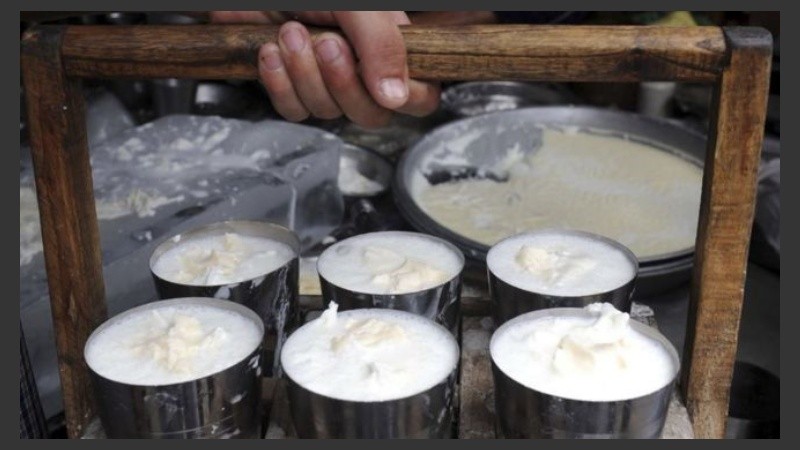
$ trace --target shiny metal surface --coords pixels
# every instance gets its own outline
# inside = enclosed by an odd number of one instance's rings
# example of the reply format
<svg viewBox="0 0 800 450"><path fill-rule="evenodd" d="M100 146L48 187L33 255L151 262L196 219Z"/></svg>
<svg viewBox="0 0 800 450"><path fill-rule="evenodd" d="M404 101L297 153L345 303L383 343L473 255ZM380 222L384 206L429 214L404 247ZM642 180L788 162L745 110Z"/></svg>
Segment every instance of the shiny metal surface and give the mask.
<svg viewBox="0 0 800 450"><path fill-rule="evenodd" d="M167 239L155 249L150 259L150 269L159 297L163 299L182 297L208 297L229 300L246 306L258 314L265 326L263 368L267 376L277 376L281 373L279 357L281 347L290 332L300 325L300 310L298 302L299 256L295 256L292 260L280 268L256 278L231 284L208 286L198 286L175 283L161 278L153 270L153 265L162 254L185 240L200 236L232 233L273 239L288 245L299 255L300 245L298 238L293 232L281 226L265 222L243 221L228 221L207 225ZM176 243L175 239L178 236L182 237Z"/></svg>
<svg viewBox="0 0 800 450"><path fill-rule="evenodd" d="M634 275L628 283L611 290L590 295L576 296L562 296L548 295L525 290L507 283L501 279L487 267L487 272L493 319L497 327L517 316L528 312L551 308L568 307L583 307L596 302L609 302L620 311L630 312L638 264L636 257L628 248L614 240L596 234L575 230L557 230L560 234L588 237L608 244L624 253L634 269ZM555 230L536 230L547 233Z"/></svg>
<svg viewBox="0 0 800 450"><path fill-rule="evenodd" d="M498 126L529 123L557 127L574 127L599 130L653 146L702 168L705 155L706 136L695 129L677 121L591 107L552 106L524 108L482 115L451 122L430 132L403 154L396 171L392 191L399 210L415 229L443 238L457 245L465 254L468 266L483 269L489 246L465 237L438 223L423 211L412 196L411 188L414 175L420 172L424 160L430 153L442 148L443 144L476 129L494 129ZM636 291L650 295L665 291L687 281L692 267L694 247L641 259ZM509 131L501 138L476 140L475 144L499 149L520 139L511 137ZM481 160L471 161L473 166L491 165L498 152L474 152L476 156L481 155ZM530 133L530 127L514 127L517 133Z"/></svg>
<svg viewBox="0 0 800 450"><path fill-rule="evenodd" d="M639 322L630 321L631 326L637 331L660 342L669 353L675 366L675 376L670 383L649 395L621 401L583 401L554 396L531 389L515 381L500 370L492 359L492 370L495 389L495 400L498 434L506 438L579 438L588 439L611 438L658 438L662 434L667 415L668 407L680 366L678 355L671 343L655 329ZM518 321L529 320L544 316L568 316L582 313L574 308L559 308L532 312L516 318L503 326L509 326Z"/></svg>
<svg viewBox="0 0 800 450"><path fill-rule="evenodd" d="M260 362L262 351L262 343L243 360L225 370L212 375L188 382L157 386L143 386L120 383L105 378L90 369L90 373L96 396L99 415L106 435L110 438L186 439L195 438L259 438L261 433L261 373ZM96 335L112 323L132 313L170 304L195 304L231 310L251 318L263 334L264 328L261 319L249 309L239 304L209 298L180 298L146 304L119 314L96 329L87 341L87 347Z"/></svg>
<svg viewBox="0 0 800 450"><path fill-rule="evenodd" d="M440 242L451 249L462 260L462 266L457 275L441 285L415 292L400 294L372 294L354 291L338 286L319 274L322 295L326 308L330 301L337 302L340 311L363 308L385 308L405 311L426 317L442 325L453 333L457 337L460 331L460 318L461 274L464 258L460 250L453 245L445 241ZM388 233L418 236L420 233L397 231L381 232Z"/></svg>
<svg viewBox="0 0 800 450"><path fill-rule="evenodd" d="M300 386L288 377L288 392L292 417L299 438L366 438L377 439L400 438L434 438L438 439L454 437L454 423L455 391L457 372L457 366L444 381L423 392L403 399L378 402L363 402L343 401L316 394Z"/></svg>
<svg viewBox="0 0 800 450"><path fill-rule="evenodd" d="M197 80L179 79L169 78L171 79L157 79L152 81L153 85L153 97L155 111L158 117L174 114L188 114L192 113L197 87Z"/></svg>

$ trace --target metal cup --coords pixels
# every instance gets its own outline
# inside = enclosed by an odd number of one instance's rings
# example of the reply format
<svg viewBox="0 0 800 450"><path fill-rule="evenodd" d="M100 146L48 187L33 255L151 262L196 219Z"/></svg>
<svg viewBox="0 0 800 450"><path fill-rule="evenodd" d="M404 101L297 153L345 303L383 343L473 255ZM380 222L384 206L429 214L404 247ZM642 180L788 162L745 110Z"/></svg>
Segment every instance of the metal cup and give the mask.
<svg viewBox="0 0 800 450"><path fill-rule="evenodd" d="M256 312L265 325L263 368L267 376L279 376L281 372L279 359L280 349L288 334L300 324L300 311L298 301L299 258L300 244L299 240L293 232L281 226L265 222L245 221L227 221L204 226L173 237L160 244L154 251L150 259L150 268L159 297L163 299L182 297L209 297L223 299L244 305ZM229 284L204 286L180 284L162 278L153 270L153 266L160 256L186 240L211 235L220 235L226 233L235 233L248 236L268 238L287 244L294 250L296 256L280 268L251 279Z"/></svg>
<svg viewBox="0 0 800 450"><path fill-rule="evenodd" d="M90 369L90 376L93 383L100 419L107 437L114 438L188 439L193 438L259 438L261 433L261 376L260 361L263 345L259 345L243 360L220 372L198 379L177 384L149 386L127 384L107 379ZM173 304L207 306L230 310L250 318L264 333L264 327L260 318L246 307L230 302L205 298L180 298L146 304L121 313L98 327L87 341L87 348L96 335L115 322L130 314Z"/></svg>
<svg viewBox="0 0 800 450"><path fill-rule="evenodd" d="M378 402L359 402L339 400L314 393L300 386L288 377L288 391L294 425L299 438L365 438L378 439L401 438L419 438L440 439L453 437L453 417L455 388L457 372L455 368L447 378L435 386L421 393L402 399Z"/></svg>
<svg viewBox="0 0 800 450"><path fill-rule="evenodd" d="M414 395L394 400L370 402L341 400L315 393L298 384L287 374L288 392L293 422L299 438L368 438L372 439L411 438L441 439L454 437L454 416L456 385L459 365L457 361L451 372L442 380L432 387Z"/></svg>
<svg viewBox="0 0 800 450"><path fill-rule="evenodd" d="M677 352L667 338L651 327L631 320L630 325L637 331L661 343L670 355L675 368L675 375L669 383L652 393L637 398L615 401L586 401L564 398L540 392L522 385L504 373L495 363L492 356L492 368L495 391L495 400L498 435L507 438L584 438L588 439L611 438L659 438L663 430L673 389L679 370L680 363ZM527 313L512 320L495 332L500 333L502 328L517 322L531 320L542 317L573 316L582 312L576 308L556 308Z"/></svg>
<svg viewBox="0 0 800 450"><path fill-rule="evenodd" d="M377 233L405 236L422 237L440 242L452 251L460 260L460 267L458 273L445 283L419 291L400 294L373 294L354 291L337 285L323 276L318 269L323 299L328 303L332 301L337 302L340 311L364 308L383 308L401 310L426 317L444 326L455 336L459 336L460 322L460 310L461 276L464 265L464 257L462 252L456 247L448 242L435 237L418 233L399 231L384 231Z"/></svg>
<svg viewBox="0 0 800 450"><path fill-rule="evenodd" d="M556 231L560 234L579 236L601 241L619 250L626 255L634 269L634 275L627 283L608 291L578 296L567 296L549 295L526 290L512 285L504 281L487 266L487 274L489 282L489 288L494 324L498 327L507 321L524 313L551 308L564 307L582 307L599 302L610 303L617 309L624 312L630 312L635 281L638 274L638 261L634 253L626 247L618 242L600 235L576 230L560 230L545 229L523 234L542 233L552 233ZM516 235L502 240L513 239Z"/></svg>

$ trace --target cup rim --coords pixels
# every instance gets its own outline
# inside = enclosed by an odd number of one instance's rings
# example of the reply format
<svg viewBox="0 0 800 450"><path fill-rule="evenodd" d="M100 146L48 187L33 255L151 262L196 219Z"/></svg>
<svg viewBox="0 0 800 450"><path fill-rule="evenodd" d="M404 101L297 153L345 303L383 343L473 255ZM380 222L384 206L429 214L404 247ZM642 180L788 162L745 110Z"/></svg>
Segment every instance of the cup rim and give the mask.
<svg viewBox="0 0 800 450"><path fill-rule="evenodd" d="M344 239L333 244L324 250L317 258L316 265L317 273L321 283L327 283L340 289L357 294L380 297L394 297L410 295L416 295L425 292L438 289L451 283L455 280L461 277L465 267L466 259L462 251L457 247L448 241L439 237L420 232L397 230L388 230L360 234ZM459 261L459 267L455 274L447 280L441 283L420 290L397 293L378 293L358 291L348 288L336 283L325 277L320 269L320 263L325 253L342 243L364 237L376 235L389 235L387 234L417 237L430 240L442 244L456 256Z"/></svg>
<svg viewBox="0 0 800 450"><path fill-rule="evenodd" d="M489 344L489 354L491 362L503 375L528 390L544 395L574 401L590 403L609 403L630 401L649 396L661 391L675 382L681 372L681 362L675 346L657 329L633 319L628 322L634 330L660 343L671 359L673 364L673 374L670 380L647 394L611 400L590 400L556 395L529 387L513 378L500 367L495 360L493 351L495 339L503 330L521 322L536 320L543 317L562 317L566 316L579 317L585 317L593 315L584 308L572 307L560 307L533 311L525 313L505 322L492 333Z"/></svg>
<svg viewBox="0 0 800 450"><path fill-rule="evenodd" d="M83 359L90 371L100 378L121 385L149 388L159 388L182 385L211 377L226 371L248 359L261 348L266 329L263 320L253 311L244 305L226 300L207 297L182 297L163 300L158 300L146 303L124 311L108 318L102 323L89 335L84 346ZM259 338L251 351L242 359L233 363L218 371L200 377L174 383L160 384L148 384L123 382L106 377L95 370L88 361L86 354L91 343L105 330L126 317L140 312L174 305L195 305L233 311L251 320L259 328Z"/></svg>
<svg viewBox="0 0 800 450"><path fill-rule="evenodd" d="M436 383L416 393L402 397L392 399L372 401L373 400L354 400L338 398L327 395L314 391L294 380L286 369L283 363L283 357L287 344L294 334L301 329L315 322L318 318L304 324L296 329L292 334L288 336L281 350L280 358L282 367L284 367L283 374L290 380L300 388L313 394L334 401L364 404L377 404L388 403L406 400L425 393L442 384L447 383L451 376L459 370L461 357L461 346L458 341L447 328L441 324L423 316L406 311L383 308L357 308L343 311L337 311L337 315L343 315L347 316L360 314L364 311L377 311L381 314L396 315L404 315L415 320L426 323L440 330L447 341L452 344L456 355L454 364L452 368L445 377Z"/></svg>
<svg viewBox="0 0 800 450"><path fill-rule="evenodd" d="M607 294L618 290L626 286L637 279L639 275L639 261L633 252L626 246L620 242L602 235L582 230L569 228L544 228L521 232L504 238L492 245L487 253L486 260L486 269L488 273L506 284L522 291L542 296L555 298L574 299L582 298L590 296L598 296ZM530 290L513 283L502 277L498 273L494 271L489 263L490 256L502 243L526 236L546 235L548 234L558 234L582 237L602 242L621 252L631 264L633 271L632 276L620 285L603 291L577 295L560 295Z"/></svg>
<svg viewBox="0 0 800 450"><path fill-rule="evenodd" d="M171 236L165 239L156 246L149 259L149 268L152 275L159 280L176 285L198 288L216 288L244 283L264 277L279 270L300 257L300 241L296 234L290 229L271 222L250 220L228 220L199 226ZM179 282L165 278L154 270L155 263L163 254L183 242L203 234L216 231L223 231L227 228L238 233L237 227L245 227L262 231L264 235L242 233L249 236L275 239L275 237L266 235L275 232L279 233L290 242L279 240L280 242L288 245L294 253L294 257L275 269L260 274L256 276L227 283L217 284L199 284Z"/></svg>

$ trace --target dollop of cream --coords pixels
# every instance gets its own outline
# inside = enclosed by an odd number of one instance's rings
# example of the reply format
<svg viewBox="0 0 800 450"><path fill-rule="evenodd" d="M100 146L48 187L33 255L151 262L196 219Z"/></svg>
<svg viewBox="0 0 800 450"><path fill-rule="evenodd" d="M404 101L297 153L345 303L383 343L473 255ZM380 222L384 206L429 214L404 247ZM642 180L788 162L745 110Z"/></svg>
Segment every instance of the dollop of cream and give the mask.
<svg viewBox="0 0 800 450"><path fill-rule="evenodd" d="M609 304L590 304L588 310L601 315L588 326L577 326L569 331L561 338L552 358L552 368L561 375L568 376L591 376L600 372L609 373L625 371L631 364L631 350L630 336L627 334L629 315L619 311ZM530 345L536 346L537 342L534 338Z"/></svg>
<svg viewBox="0 0 800 450"><path fill-rule="evenodd" d="M288 245L270 239L240 235L236 233L226 233L222 235L211 235L186 240L163 254L155 263L153 269L157 275L170 281L183 284L211 286L239 282L259 277L276 269L288 262L295 254Z"/></svg>
<svg viewBox="0 0 800 450"><path fill-rule="evenodd" d="M396 295L422 291L442 285L457 276L463 267L463 256L453 249L445 242L435 237L416 233L396 231L383 231L355 236L336 243L324 251L318 258L317 265L319 277L338 287L365 294Z"/></svg>
<svg viewBox="0 0 800 450"><path fill-rule="evenodd" d="M318 320L321 326L325 328L330 329L336 325L338 317L338 304L332 300L327 307L320 316Z"/></svg>
<svg viewBox="0 0 800 450"><path fill-rule="evenodd" d="M562 282L580 278L597 266L597 261L589 257L563 247L544 248L532 245L523 245L516 255L515 260L526 271L539 279L546 285L555 286L562 284Z"/></svg>
<svg viewBox="0 0 800 450"><path fill-rule="evenodd" d="M556 230L541 230L523 233L508 238L493 246L487 254L487 266L491 273L507 283L520 289L546 295L571 297L598 294L616 289L631 281L636 275L635 261L622 249L594 236L578 234Z"/></svg>
<svg viewBox="0 0 800 450"><path fill-rule="evenodd" d="M407 335L401 326L383 320L374 318L349 321L345 324L345 332L331 339L331 344L333 351L339 351L342 347L350 345L356 345L364 347L374 347L380 344L384 344L405 339Z"/></svg>
<svg viewBox="0 0 800 450"><path fill-rule="evenodd" d="M374 284L384 289L389 293L401 293L418 291L444 283L449 279L448 273L422 261L408 257L387 248L375 247L366 247L363 252L363 257L365 265L372 267L375 274L372 278Z"/></svg>
<svg viewBox="0 0 800 450"><path fill-rule="evenodd" d="M675 377L677 366L662 343L632 328L628 314L618 311L610 304L595 303L584 308L591 314L540 316L531 320L511 322L499 329L492 338L491 353L493 360L504 373L521 384L538 391L561 397L589 401L610 401L634 398L652 393L668 384Z"/></svg>
<svg viewBox="0 0 800 450"><path fill-rule="evenodd" d="M338 312L338 304L332 301L318 319L303 326L289 337L281 351L281 361L286 374L294 381L309 390L333 398L354 401L382 401L406 397L423 391L444 380L457 364L458 346L451 334L444 328L423 317L406 312L387 309L360 309Z"/></svg>
<svg viewBox="0 0 800 450"><path fill-rule="evenodd" d="M198 379L220 372L243 360L254 352L262 341L263 334L258 324L253 319L233 310L205 304L189 303L160 304L110 320L102 330L92 335L86 344L85 355L87 364L94 372L108 379L127 384L151 386L175 384Z"/></svg>
<svg viewBox="0 0 800 450"><path fill-rule="evenodd" d="M177 280L183 282L198 282L214 284L214 280L230 276L237 268L246 254L246 250L242 244L241 238L231 233L226 233L223 238L221 248L194 248L188 251L180 257L181 265L176 275Z"/></svg>
<svg viewBox="0 0 800 450"><path fill-rule="evenodd" d="M210 333L204 333L200 321L194 317L177 313L171 321L167 321L158 311L152 311L152 317L154 322L161 324L160 332L146 334L135 340L131 347L133 354L137 357L151 360L171 372L181 374L190 374L195 369L193 364L199 353L217 352L228 340L228 335L221 327L215 327Z"/></svg>

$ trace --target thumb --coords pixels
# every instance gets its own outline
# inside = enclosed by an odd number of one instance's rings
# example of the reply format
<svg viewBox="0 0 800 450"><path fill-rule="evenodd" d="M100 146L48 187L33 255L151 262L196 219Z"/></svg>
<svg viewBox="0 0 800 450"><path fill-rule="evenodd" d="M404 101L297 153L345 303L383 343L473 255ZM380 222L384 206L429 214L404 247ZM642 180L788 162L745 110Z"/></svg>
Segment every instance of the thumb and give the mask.
<svg viewBox="0 0 800 450"><path fill-rule="evenodd" d="M406 51L402 36L398 27L398 15L394 12L366 11L335 11L333 14L354 48L356 54L360 61L361 73L366 88L377 103L385 108L396 109L403 106L409 98L408 73L406 62Z"/></svg>

